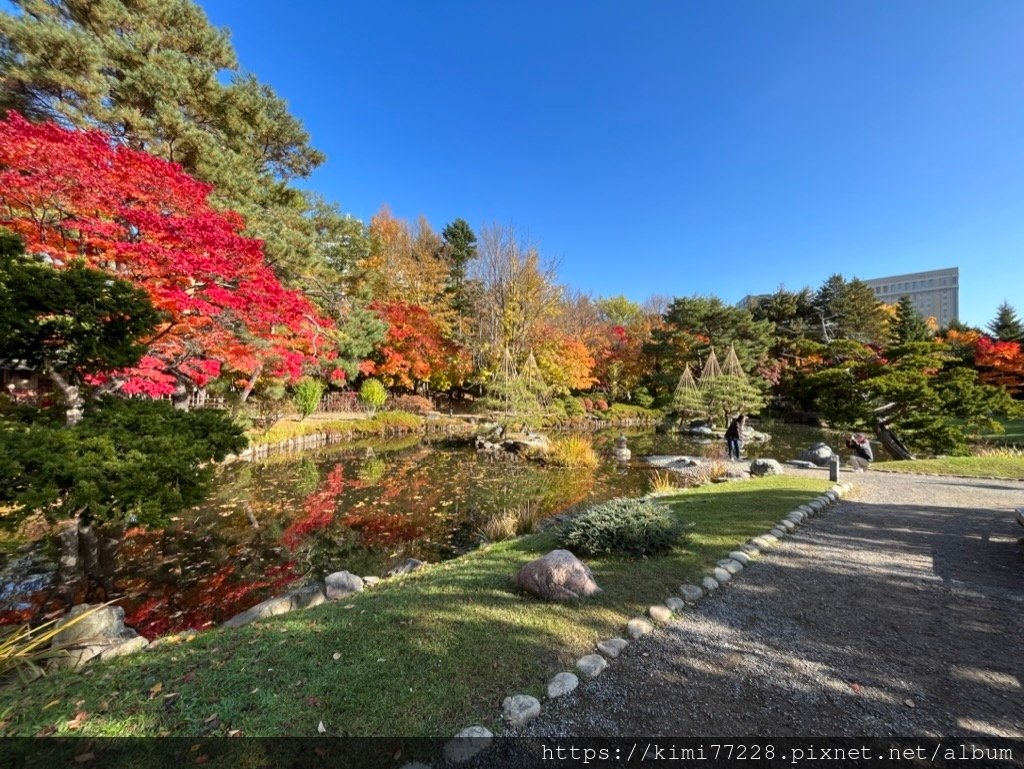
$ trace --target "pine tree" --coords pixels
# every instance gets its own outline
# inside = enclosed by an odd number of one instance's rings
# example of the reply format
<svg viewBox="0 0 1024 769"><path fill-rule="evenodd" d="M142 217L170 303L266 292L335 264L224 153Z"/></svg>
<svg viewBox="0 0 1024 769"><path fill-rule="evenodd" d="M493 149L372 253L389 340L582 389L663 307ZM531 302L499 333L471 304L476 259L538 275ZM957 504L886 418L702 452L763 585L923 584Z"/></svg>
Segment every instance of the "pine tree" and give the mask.
<svg viewBox="0 0 1024 769"><path fill-rule="evenodd" d="M705 401L694 379L689 365L687 363L674 392L672 404L672 411L683 418L700 416L706 413Z"/></svg>
<svg viewBox="0 0 1024 769"><path fill-rule="evenodd" d="M250 74L241 72L227 31L211 25L202 8L189 0L14 0L18 14L0 13L0 113L14 109L34 121L50 120L79 128L99 128L129 146L181 164L190 175L216 186L210 200L218 207L237 211L247 219L247 234L265 241L268 257L279 276L296 286L319 253L309 215L315 204L289 182L309 175L325 158L309 145L309 135L277 94Z"/></svg>
<svg viewBox="0 0 1024 769"><path fill-rule="evenodd" d="M731 346L720 375L711 380L708 387L709 399L709 407L712 403L722 410L725 416L758 411L764 404L763 398L755 386L750 383L742 369L734 348Z"/></svg>
<svg viewBox="0 0 1024 769"><path fill-rule="evenodd" d="M911 342L920 342L930 340L933 336L924 318L913 304L909 296L903 295L897 304L895 316L891 329L891 340L893 344L905 344Z"/></svg>
<svg viewBox="0 0 1024 769"><path fill-rule="evenodd" d="M827 343L839 339L848 339L865 344L884 344L888 339L888 320L882 304L869 286L857 278L847 281L839 274L830 277L818 290L813 301L813 305L818 316L817 331L822 341Z"/></svg>
<svg viewBox="0 0 1024 769"><path fill-rule="evenodd" d="M1024 341L1024 327L1017 315L1016 310L1005 300L998 308L996 317L986 326L998 341L1020 342Z"/></svg>

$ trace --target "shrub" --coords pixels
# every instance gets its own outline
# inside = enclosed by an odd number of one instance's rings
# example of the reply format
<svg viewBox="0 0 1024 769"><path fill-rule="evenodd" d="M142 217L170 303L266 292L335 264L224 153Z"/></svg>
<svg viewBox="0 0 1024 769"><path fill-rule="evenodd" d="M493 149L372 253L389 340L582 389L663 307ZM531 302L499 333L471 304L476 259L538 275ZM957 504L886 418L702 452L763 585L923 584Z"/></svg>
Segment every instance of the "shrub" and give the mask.
<svg viewBox="0 0 1024 769"><path fill-rule="evenodd" d="M392 398L389 408L396 410L409 412L422 415L436 411L435 406L429 398L417 395L400 395Z"/></svg>
<svg viewBox="0 0 1024 769"><path fill-rule="evenodd" d="M549 460L554 464L562 467L573 468L596 468L599 461L590 438L578 435L571 435L563 438L555 439Z"/></svg>
<svg viewBox="0 0 1024 769"><path fill-rule="evenodd" d="M372 412L382 407L387 398L387 392L384 386L379 380L370 378L364 381L360 389L359 396L360 401Z"/></svg>
<svg viewBox="0 0 1024 769"><path fill-rule="evenodd" d="M668 551L681 540L682 524L662 505L651 499L618 498L596 505L569 523L560 537L561 545L575 553L589 555L608 555L647 556Z"/></svg>
<svg viewBox="0 0 1024 769"><path fill-rule="evenodd" d="M608 411L609 406L606 400L602 399L598 399L594 401L594 409L603 412Z"/></svg>
<svg viewBox="0 0 1024 769"><path fill-rule="evenodd" d="M569 396L560 400L564 405L565 414L570 417L581 416L585 415L586 410L578 398Z"/></svg>
<svg viewBox="0 0 1024 769"><path fill-rule="evenodd" d="M650 408L654 401L654 398L645 387L639 387L633 394L633 400L636 405L642 408Z"/></svg>
<svg viewBox="0 0 1024 769"><path fill-rule="evenodd" d="M589 412L594 409L594 405L593 401L589 398L584 397L581 401L583 407L585 412Z"/></svg>
<svg viewBox="0 0 1024 769"><path fill-rule="evenodd" d="M309 377L304 377L296 384L293 395L293 400L303 419L307 417L317 409L326 387L322 381Z"/></svg>
<svg viewBox="0 0 1024 769"><path fill-rule="evenodd" d="M20 513L40 509L50 518L83 514L103 520L133 518L143 525L162 525L173 514L204 499L215 468L211 460L221 461L228 453L236 453L248 444L240 429L225 412L203 409L181 412L165 401L110 399L98 403L75 427L56 426L42 421L26 425L0 420L0 476L13 478L15 482L0 484L0 502L13 502Z"/></svg>

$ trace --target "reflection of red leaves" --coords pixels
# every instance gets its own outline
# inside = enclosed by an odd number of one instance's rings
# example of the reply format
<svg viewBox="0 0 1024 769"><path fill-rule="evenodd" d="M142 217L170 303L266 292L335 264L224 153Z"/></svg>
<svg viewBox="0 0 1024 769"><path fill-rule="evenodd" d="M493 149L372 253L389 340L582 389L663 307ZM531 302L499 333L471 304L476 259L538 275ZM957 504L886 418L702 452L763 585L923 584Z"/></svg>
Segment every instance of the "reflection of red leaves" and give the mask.
<svg viewBox="0 0 1024 769"><path fill-rule="evenodd" d="M344 481L343 467L339 462L331 471L318 490L309 495L304 504L304 516L293 522L282 535L282 543L292 551L312 532L323 529L330 525L333 520L338 496L347 488L360 488L363 484L360 480Z"/></svg>
<svg viewBox="0 0 1024 769"><path fill-rule="evenodd" d="M234 612L247 609L294 580L294 564L289 562L268 569L263 577L245 582L237 582L235 564L226 565L210 576L202 578L194 588L180 593L168 585L163 594L153 596L126 613L125 623L149 639L189 629L203 629L217 623L222 609ZM173 611L177 606L189 607L183 611Z"/></svg>

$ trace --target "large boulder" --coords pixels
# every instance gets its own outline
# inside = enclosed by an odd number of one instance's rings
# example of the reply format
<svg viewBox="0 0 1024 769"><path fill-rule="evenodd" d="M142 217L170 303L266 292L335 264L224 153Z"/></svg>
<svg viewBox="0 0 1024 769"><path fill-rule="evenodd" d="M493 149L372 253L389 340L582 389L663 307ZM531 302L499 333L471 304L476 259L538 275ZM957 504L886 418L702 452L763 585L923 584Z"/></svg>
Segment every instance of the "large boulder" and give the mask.
<svg viewBox="0 0 1024 769"><path fill-rule="evenodd" d="M291 612L298 609L308 608L319 605L325 602L325 596L319 585L314 584L302 587L285 595L273 597L258 604L232 617L223 623L222 627L235 628L243 626L257 620Z"/></svg>
<svg viewBox="0 0 1024 769"><path fill-rule="evenodd" d="M359 577L347 571L340 571L328 575L325 579L326 596L328 600L338 600L363 590L365 586L364 581Z"/></svg>
<svg viewBox="0 0 1024 769"><path fill-rule="evenodd" d="M565 601L589 597L601 591L594 579L590 568L569 551L558 549L524 565L514 577L515 586L523 590L546 600Z"/></svg>
<svg viewBox="0 0 1024 769"><path fill-rule="evenodd" d="M506 451L532 459L547 457L553 449L553 445L548 437L539 433L530 432L518 434L507 434L501 444Z"/></svg>
<svg viewBox="0 0 1024 769"><path fill-rule="evenodd" d="M820 467L828 466L831 458L834 452L827 444L819 442L804 450L797 459L811 462Z"/></svg>
<svg viewBox="0 0 1024 769"><path fill-rule="evenodd" d="M384 572L383 576L387 578L410 573L420 570L426 565L424 562L414 558L408 558Z"/></svg>
<svg viewBox="0 0 1024 769"><path fill-rule="evenodd" d="M134 630L124 625L124 609L119 606L106 606L98 609L97 605L81 604L73 607L57 626L57 632L52 641L51 649L62 650L66 653L53 658L49 664L53 667L76 667L119 647L121 654L142 649L149 643ZM115 652L108 656L116 656Z"/></svg>
<svg viewBox="0 0 1024 769"><path fill-rule="evenodd" d="M783 475L783 469L779 462L774 459L768 458L759 458L752 461L749 469L750 475L756 477L768 475Z"/></svg>

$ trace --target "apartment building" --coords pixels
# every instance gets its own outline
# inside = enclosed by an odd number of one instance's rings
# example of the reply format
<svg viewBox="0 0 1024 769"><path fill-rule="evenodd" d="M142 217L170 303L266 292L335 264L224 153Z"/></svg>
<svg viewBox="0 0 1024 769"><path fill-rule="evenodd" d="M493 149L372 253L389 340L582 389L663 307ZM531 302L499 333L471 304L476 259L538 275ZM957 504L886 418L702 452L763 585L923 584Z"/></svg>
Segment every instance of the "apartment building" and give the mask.
<svg viewBox="0 0 1024 769"><path fill-rule="evenodd" d="M896 304L904 294L909 297L915 308L925 317L934 317L940 326L947 325L950 321L959 319L959 272L957 267L864 280L867 285L873 289L878 299L889 304Z"/></svg>

